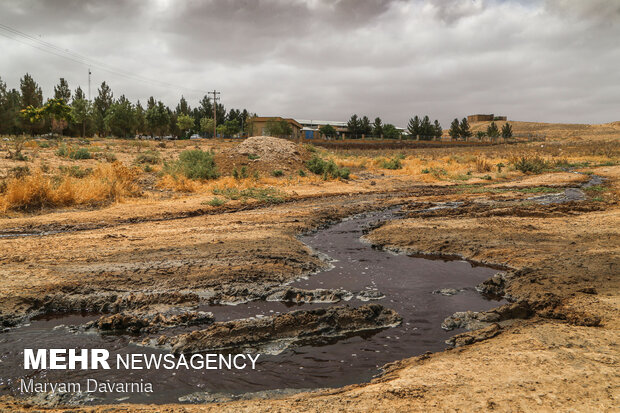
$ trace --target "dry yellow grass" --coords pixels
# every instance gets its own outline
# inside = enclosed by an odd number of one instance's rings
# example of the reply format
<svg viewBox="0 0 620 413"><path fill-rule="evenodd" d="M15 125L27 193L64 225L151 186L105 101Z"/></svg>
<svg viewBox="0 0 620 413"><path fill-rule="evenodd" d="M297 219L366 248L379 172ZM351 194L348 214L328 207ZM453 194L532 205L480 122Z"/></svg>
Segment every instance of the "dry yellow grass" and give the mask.
<svg viewBox="0 0 620 413"><path fill-rule="evenodd" d="M126 197L135 195L140 191L136 182L137 172L134 168L129 168L118 162L110 164L100 164L94 169L92 174L83 178L76 178L69 176L63 176L59 178L44 175L39 169L32 174L19 178L12 178L6 183L6 188L0 198L0 211L5 212L9 210L30 211L46 207L58 207L78 205L101 205L108 202L119 201Z"/></svg>

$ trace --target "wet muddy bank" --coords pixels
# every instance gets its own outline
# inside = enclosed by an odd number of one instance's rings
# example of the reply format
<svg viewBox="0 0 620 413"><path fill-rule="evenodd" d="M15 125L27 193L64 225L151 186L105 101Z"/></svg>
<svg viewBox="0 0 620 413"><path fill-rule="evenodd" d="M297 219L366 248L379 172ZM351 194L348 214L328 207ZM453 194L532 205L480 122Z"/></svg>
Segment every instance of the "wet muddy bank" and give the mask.
<svg viewBox="0 0 620 413"><path fill-rule="evenodd" d="M42 347L73 346L80 348L105 348L116 354L136 353L165 354L171 349L180 352L200 351L207 348L250 349L260 350L278 340L296 342L294 346L286 346L271 354L263 354L256 370L206 372L180 371L173 375L159 371L130 372L131 378L152 382L154 387L160 389L156 394L132 394L128 399L99 394L93 399L70 402L80 404L129 402L152 403L189 402L209 399L210 395L236 395L281 389L338 387L349 384L366 382L381 371L382 365L401 359L447 348L446 340L464 330L445 331L441 327L442 322L454 313L468 311L484 312L501 304L497 295L481 295L475 287L495 274L496 270L460 260L429 259L390 254L360 240L364 234L396 216L392 210L353 216L298 238L326 261L321 272L309 274L285 285L253 287L249 284L224 287L217 291L129 294L90 294L84 297L54 296L40 303L47 311L94 311L100 314L68 315L63 318L43 318L0 335L0 347L4 354L2 394L15 394L12 389L20 376L4 372L4 367L18 373L21 368L16 362L25 342L37 341ZM67 378L58 372L44 371L34 374L35 378L57 381ZM251 340L244 331L264 326L263 339ZM240 334L229 336L214 333L224 327L237 327ZM116 380L115 372L96 372L97 380ZM72 377L79 380L93 373L73 372ZM148 346L162 334L168 337L158 344ZM274 324L286 320L281 325L290 327L273 329ZM452 292L448 294L436 293L442 290Z"/></svg>

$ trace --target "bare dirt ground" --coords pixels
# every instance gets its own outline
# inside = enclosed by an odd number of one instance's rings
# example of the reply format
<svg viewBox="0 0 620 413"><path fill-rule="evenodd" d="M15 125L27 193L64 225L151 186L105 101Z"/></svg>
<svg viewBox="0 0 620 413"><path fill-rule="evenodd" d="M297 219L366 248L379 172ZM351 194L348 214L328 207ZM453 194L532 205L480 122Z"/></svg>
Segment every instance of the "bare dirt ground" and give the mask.
<svg viewBox="0 0 620 413"><path fill-rule="evenodd" d="M397 362L372 383L299 394L278 399L249 400L201 405L123 405L45 409L30 402L6 396L0 399L1 411L353 411L613 411L620 407L619 349L620 263L620 166L589 166L579 170L607 178L604 184L585 192L585 200L544 206L526 199L546 192L544 188L577 186L588 176L565 172L531 175L495 170L495 163L508 161L507 153L485 154L494 171L475 171L463 184L460 158L470 157L471 166L481 155L465 148L450 154L426 149L405 160L401 170L354 169L355 177L348 181L285 180L277 187L284 193L283 202L267 203L257 200L232 200L221 206L204 205L214 194L199 189L188 195L137 199L99 209L68 209L31 215L13 213L0 221L0 234L53 232L49 235L0 239L0 318L7 327L34 314L105 306L102 294L147 294L148 305L175 305L189 298L190 291L207 289L219 291L245 285L273 286L322 267L323 263L295 238L299 233L354 213L402 204L408 217L384 224L366 237L381 247L417 253L450 255L510 267L496 289L528 308L534 315L467 333L457 342L470 344ZM338 163L354 168L373 162L366 154L338 154ZM463 201L462 208L427 211L427 207L450 201ZM446 156L454 156L453 167L444 166L446 173L426 174L419 170L447 164ZM569 145L554 150L572 151Z"/></svg>

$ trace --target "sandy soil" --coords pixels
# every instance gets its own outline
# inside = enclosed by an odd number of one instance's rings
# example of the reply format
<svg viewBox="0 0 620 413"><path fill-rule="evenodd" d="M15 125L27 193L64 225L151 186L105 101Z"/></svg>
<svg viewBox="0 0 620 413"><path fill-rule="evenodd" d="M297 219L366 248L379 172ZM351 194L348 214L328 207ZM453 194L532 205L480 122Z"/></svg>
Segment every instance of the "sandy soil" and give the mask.
<svg viewBox="0 0 620 413"><path fill-rule="evenodd" d="M6 323L51 308L61 300L65 306L82 305L75 298L103 292L180 292L238 283L278 284L323 265L294 235L324 223L357 212L403 203L410 212L407 219L390 222L367 235L377 245L415 252L457 255L472 260L505 265L513 269L503 291L535 312L534 317L494 327L492 340L482 331L470 333L474 344L398 362L389 367L387 373L372 383L269 400L251 400L212 405L112 406L70 408L57 411L428 411L611 411L620 408L618 367L620 235L617 230L620 223L620 166L596 168L591 171L609 179L602 201L589 201L561 206L523 205L524 193L468 193L454 186L423 185L396 177L374 177L352 182L305 188L305 194L280 205L228 204L220 209L201 206L205 196L198 195L178 200L115 205L99 211L73 211L0 220L0 231L65 230L55 235L3 239L0 254L0 315ZM430 202L464 200L479 203L472 207L417 216L414 211ZM544 179L538 176L525 185L536 187L547 182L563 186L573 184L574 174L556 174ZM0 402L1 411L33 411L41 409L26 402L4 397ZM493 203L507 196L517 199L513 205ZM484 217L477 206L484 199ZM491 211L501 208L503 213L494 215Z"/></svg>

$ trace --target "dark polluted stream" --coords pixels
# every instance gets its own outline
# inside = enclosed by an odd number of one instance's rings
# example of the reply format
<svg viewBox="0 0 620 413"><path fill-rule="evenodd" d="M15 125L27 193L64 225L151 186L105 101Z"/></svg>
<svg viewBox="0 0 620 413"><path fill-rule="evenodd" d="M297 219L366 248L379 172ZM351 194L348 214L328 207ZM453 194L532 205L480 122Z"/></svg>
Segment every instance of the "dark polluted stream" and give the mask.
<svg viewBox="0 0 620 413"><path fill-rule="evenodd" d="M61 325L77 325L96 319L100 315L70 315L50 317L33 321L28 325L0 334L0 394L12 394L21 398L19 383L21 378L53 382L84 382L91 378L100 382L111 381L151 382L154 389L152 393L92 393L77 402L87 404L114 403L167 403L209 400L186 396L200 391L224 397L277 389L306 389L336 387L368 381L379 373L382 365L401 359L447 348L445 340L461 331L442 331L441 321L458 311L485 311L503 303L483 296L474 287L498 271L461 260L428 259L395 254L375 248L361 239L365 229L377 222L395 218L395 211L381 211L354 216L316 232L301 236L300 240L317 251L328 256L333 266L329 269L296 281L290 286L307 289L344 289L355 293L349 301L335 304L286 304L279 302L257 301L231 306L221 305L202 308L213 313L217 322L257 316L267 316L299 309L307 309L337 305L361 306L368 303L356 297L359 291L379 291L385 297L372 301L397 311L404 318L401 325L380 331L352 336L334 343L290 348L277 355L260 354L256 370L83 370L49 370L27 371L23 369L23 348L106 348L111 355L137 353L153 354L166 353L162 350L138 346L130 342L137 338L125 335L102 335L98 333L73 333ZM459 293L449 296L432 293L440 289L457 289Z"/></svg>

